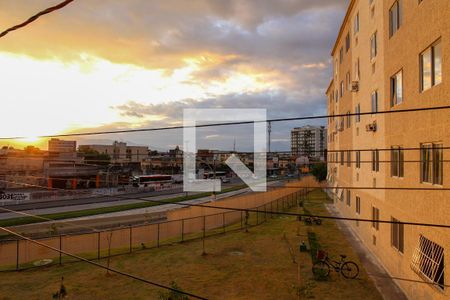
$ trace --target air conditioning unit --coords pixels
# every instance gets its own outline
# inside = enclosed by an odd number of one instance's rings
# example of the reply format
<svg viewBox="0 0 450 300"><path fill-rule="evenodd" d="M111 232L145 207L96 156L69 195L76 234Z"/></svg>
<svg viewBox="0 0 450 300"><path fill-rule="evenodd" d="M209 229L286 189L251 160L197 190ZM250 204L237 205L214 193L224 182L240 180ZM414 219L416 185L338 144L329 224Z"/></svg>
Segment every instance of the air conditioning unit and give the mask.
<svg viewBox="0 0 450 300"><path fill-rule="evenodd" d="M374 123L367 124L366 127L366 131L371 131L375 132L377 130L377 126L376 122L372 122Z"/></svg>
<svg viewBox="0 0 450 300"><path fill-rule="evenodd" d="M358 92L359 90L359 81L352 81L351 86L351 92Z"/></svg>

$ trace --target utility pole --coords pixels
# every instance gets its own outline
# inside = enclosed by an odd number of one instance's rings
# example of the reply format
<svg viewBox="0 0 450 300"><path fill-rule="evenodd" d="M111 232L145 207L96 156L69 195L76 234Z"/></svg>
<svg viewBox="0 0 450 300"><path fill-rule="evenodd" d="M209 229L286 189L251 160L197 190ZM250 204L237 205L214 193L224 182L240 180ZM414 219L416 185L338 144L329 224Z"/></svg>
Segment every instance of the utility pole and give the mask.
<svg viewBox="0 0 450 300"><path fill-rule="evenodd" d="M271 150L271 123L269 120L268 125L268 151L270 154Z"/></svg>

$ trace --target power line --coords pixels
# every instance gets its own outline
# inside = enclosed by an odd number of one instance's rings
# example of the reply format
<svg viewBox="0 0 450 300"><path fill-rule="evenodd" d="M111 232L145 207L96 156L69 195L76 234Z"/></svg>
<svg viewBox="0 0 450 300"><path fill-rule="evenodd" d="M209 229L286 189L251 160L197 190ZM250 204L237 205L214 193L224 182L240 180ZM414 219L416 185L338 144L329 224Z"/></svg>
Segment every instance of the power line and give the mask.
<svg viewBox="0 0 450 300"><path fill-rule="evenodd" d="M144 132L158 131L191 128L198 128L222 126L239 125L259 123L280 122L308 120L328 118L333 117L345 117L366 115L387 114L404 113L411 112L450 109L450 105L446 106L440 106L419 108L403 109L383 111L373 112L365 112L345 114L322 115L285 118L270 119L263 121L250 121L230 122L220 123L202 124L190 126L182 126L160 127L151 128L131 129L121 130L99 131L62 134L37 136L37 138L67 137L80 136L87 136L109 134L129 133ZM14 136L10 137L0 137L0 140L14 140L28 138L25 136Z"/></svg>
<svg viewBox="0 0 450 300"><path fill-rule="evenodd" d="M61 9L70 3L74 1L75 0L66 0L56 5L48 8L36 14L29 18L25 21L24 22L9 28L0 33L0 38L4 37L6 35L10 32L21 28L26 26L36 20L40 17L46 14L48 14L54 11Z"/></svg>
<svg viewBox="0 0 450 300"><path fill-rule="evenodd" d="M208 299L191 293L182 291L174 288L157 283L135 275L114 269L95 262L71 253L65 251L51 246L25 236L4 227L0 227L0 230L7 232L22 239L38 245L55 251L95 266L118 274L127 277L155 286L181 294L182 294L198 299L203 299L205 300Z"/></svg>

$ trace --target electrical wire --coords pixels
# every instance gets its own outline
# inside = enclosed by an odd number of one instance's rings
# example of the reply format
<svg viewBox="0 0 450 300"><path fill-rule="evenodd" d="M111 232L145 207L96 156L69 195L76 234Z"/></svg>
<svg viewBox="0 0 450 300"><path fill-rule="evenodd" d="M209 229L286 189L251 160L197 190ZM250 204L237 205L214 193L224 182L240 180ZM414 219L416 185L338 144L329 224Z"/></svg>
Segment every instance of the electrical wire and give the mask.
<svg viewBox="0 0 450 300"><path fill-rule="evenodd" d="M35 21L42 16L46 14L48 14L54 11L61 9L69 4L75 0L66 0L56 5L48 8L32 16L22 23L19 24L11 27L7 29L0 33L0 38L6 36L9 32L14 31L26 26Z"/></svg>
<svg viewBox="0 0 450 300"><path fill-rule="evenodd" d="M202 124L190 126L174 126L164 127L146 128L136 129L114 130L104 131L80 132L50 135L42 135L36 137L38 138L72 137L77 136L88 136L109 134L130 133L144 132L159 131L179 129L190 128L196 128L213 127L224 126L239 125L259 123L285 122L290 121L310 120L334 117L347 117L359 115L359 116L364 115L391 114L413 112L417 112L441 110L450 109L450 105L445 106L441 106L417 108L392 110L373 112L365 112L345 114L323 115L298 117L282 118L270 119L262 121L248 121L230 122L218 123ZM9 137L0 137L0 140L14 140L27 138L27 136L13 136Z"/></svg>

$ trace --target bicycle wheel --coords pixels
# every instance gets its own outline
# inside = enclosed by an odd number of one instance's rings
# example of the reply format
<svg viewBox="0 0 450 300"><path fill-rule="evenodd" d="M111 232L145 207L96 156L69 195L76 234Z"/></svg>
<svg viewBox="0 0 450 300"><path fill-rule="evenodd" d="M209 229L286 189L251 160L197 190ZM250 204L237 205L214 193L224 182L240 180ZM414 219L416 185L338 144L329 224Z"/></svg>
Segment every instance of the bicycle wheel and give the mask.
<svg viewBox="0 0 450 300"><path fill-rule="evenodd" d="M342 275L346 278L351 279L353 279L357 277L359 273L359 268L357 264L353 262L349 261L342 264L341 267L340 271Z"/></svg>
<svg viewBox="0 0 450 300"><path fill-rule="evenodd" d="M326 263L323 261L319 261L315 263L312 268L313 273L316 277L320 278L328 276L330 271L330 266Z"/></svg>

